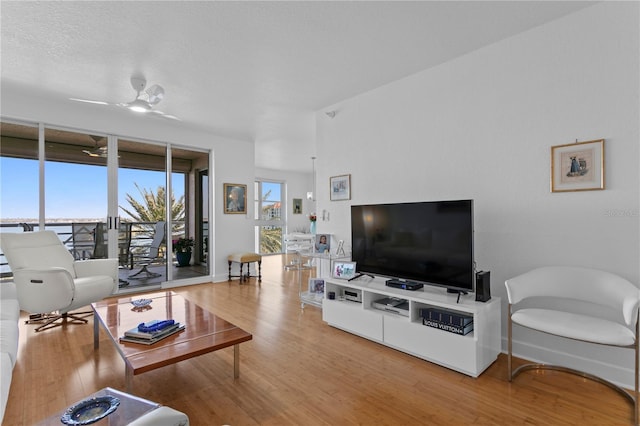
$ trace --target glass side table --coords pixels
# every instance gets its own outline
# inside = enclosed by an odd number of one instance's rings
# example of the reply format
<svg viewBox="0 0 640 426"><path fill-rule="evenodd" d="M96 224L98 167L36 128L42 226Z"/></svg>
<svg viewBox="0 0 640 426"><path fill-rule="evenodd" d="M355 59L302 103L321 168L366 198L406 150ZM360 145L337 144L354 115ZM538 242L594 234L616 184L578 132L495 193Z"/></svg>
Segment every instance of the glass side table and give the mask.
<svg viewBox="0 0 640 426"><path fill-rule="evenodd" d="M95 425L124 426L141 417L147 413L160 407L160 404L155 403L139 397L107 387L69 406L73 406L89 398L104 396L110 396L120 399L120 404L116 410L107 416L92 424ZM66 411L67 407L58 413L38 423L37 426L53 425L58 426L63 425L60 419Z"/></svg>

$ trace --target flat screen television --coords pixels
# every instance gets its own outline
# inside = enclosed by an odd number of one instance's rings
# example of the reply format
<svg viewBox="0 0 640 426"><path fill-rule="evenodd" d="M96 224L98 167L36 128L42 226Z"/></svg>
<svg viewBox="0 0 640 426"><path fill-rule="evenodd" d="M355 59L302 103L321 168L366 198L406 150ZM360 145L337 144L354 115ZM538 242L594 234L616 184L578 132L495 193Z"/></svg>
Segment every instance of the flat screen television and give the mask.
<svg viewBox="0 0 640 426"><path fill-rule="evenodd" d="M454 201L442 201L360 205L352 205L351 210L352 260L356 262L357 273L384 277L444 287L450 291L471 292L474 288L474 253L473 200L458 200Z"/></svg>

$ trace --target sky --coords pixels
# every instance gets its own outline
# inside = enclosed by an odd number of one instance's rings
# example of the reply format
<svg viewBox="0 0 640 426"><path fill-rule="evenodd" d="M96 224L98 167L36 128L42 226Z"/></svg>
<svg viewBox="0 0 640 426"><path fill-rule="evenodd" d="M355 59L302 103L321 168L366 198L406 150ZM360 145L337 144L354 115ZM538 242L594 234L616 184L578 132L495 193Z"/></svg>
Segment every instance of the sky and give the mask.
<svg viewBox="0 0 640 426"><path fill-rule="evenodd" d="M45 218L103 218L107 216L107 168L103 166L76 164L56 162L45 162ZM23 218L38 219L38 160L17 159L0 156L0 219ZM158 186L165 186L164 172L120 168L118 172L119 189L118 194L118 205L130 208L129 204L126 200L126 195L130 194L137 200L143 200L136 186L136 182L140 188L156 193ZM176 199L184 194L184 175L174 173L172 185ZM120 214L124 215L123 211L119 209Z"/></svg>

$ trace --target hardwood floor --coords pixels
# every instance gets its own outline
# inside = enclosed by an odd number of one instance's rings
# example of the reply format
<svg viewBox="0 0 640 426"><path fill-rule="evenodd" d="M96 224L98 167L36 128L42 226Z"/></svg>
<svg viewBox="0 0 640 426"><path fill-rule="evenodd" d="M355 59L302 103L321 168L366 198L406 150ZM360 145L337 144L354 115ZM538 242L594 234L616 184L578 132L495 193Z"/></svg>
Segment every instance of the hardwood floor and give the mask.
<svg viewBox="0 0 640 426"><path fill-rule="evenodd" d="M396 425L419 424L450 425L623 425L632 423L632 409L625 399L603 385L558 372L523 373L512 383L508 382L504 355L477 379L472 378L333 328L322 321L320 309L310 306L301 310L294 273L282 271L283 256L263 257L263 281L259 285L253 277L247 285L236 281L179 288L175 291L253 334L253 340L242 344L240 352L240 379L233 380L233 350L229 348L134 377L134 394L173 407L188 414L192 425ZM124 390L124 363L102 330L99 352L93 351L92 322L87 325L73 325L37 333L28 325L20 324L20 346L3 425L32 425L106 386Z"/></svg>

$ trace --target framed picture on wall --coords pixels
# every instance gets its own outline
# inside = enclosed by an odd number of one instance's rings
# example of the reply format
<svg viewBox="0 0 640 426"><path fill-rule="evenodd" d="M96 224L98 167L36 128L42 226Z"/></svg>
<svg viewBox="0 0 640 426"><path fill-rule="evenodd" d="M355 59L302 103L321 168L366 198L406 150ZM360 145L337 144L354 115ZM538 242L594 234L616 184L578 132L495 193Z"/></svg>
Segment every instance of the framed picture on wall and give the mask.
<svg viewBox="0 0 640 426"><path fill-rule="evenodd" d="M223 198L224 212L226 214L246 214L247 210L246 198L247 196L247 185L239 184L223 183L223 192L224 200Z"/></svg>
<svg viewBox="0 0 640 426"><path fill-rule="evenodd" d="M293 214L302 214L302 199L300 198L294 198L293 201Z"/></svg>
<svg viewBox="0 0 640 426"><path fill-rule="evenodd" d="M330 177L330 201L346 200L351 200L350 185L350 174L346 174L348 175L343 175Z"/></svg>
<svg viewBox="0 0 640 426"><path fill-rule="evenodd" d="M600 190L605 189L604 168L604 139L554 146L551 149L551 192L560 192L594 190Z"/></svg>

